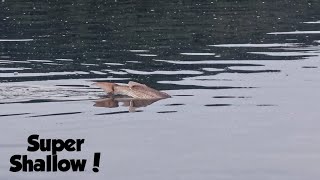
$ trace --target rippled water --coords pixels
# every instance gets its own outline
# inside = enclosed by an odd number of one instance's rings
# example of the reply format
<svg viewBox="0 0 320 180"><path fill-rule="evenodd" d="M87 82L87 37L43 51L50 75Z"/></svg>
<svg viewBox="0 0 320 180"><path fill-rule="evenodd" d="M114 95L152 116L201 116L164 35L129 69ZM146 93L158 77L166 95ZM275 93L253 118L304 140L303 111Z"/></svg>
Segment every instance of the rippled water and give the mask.
<svg viewBox="0 0 320 180"><path fill-rule="evenodd" d="M320 3L316 1L219 1L108 1L67 1L45 2L25 1L21 2L4 0L0 4L0 110L1 132L0 177L6 179L14 175L16 179L33 178L44 178L35 174L12 174L7 172L10 152L25 152L26 137L34 132L50 138L60 137L85 138L88 143L84 156L91 156L91 152L102 152L102 164L97 179L292 179L319 179L319 114L318 109L320 82ZM102 90L92 85L94 81L107 81L121 83L137 81L168 93L172 98L156 101L140 101L124 98L109 99ZM89 170L80 177L75 174L67 174L70 179L86 179L93 174ZM66 177L59 173L46 178Z"/></svg>

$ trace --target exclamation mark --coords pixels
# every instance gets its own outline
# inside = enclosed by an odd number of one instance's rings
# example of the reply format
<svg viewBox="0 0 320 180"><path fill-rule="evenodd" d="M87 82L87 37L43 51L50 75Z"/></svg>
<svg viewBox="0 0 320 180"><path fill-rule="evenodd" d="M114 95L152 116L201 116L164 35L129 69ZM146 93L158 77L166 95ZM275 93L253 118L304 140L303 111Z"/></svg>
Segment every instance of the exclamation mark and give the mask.
<svg viewBox="0 0 320 180"><path fill-rule="evenodd" d="M99 172L100 157L100 154L102 153L94 153L94 158L93 169L92 170L97 173L98 172Z"/></svg>

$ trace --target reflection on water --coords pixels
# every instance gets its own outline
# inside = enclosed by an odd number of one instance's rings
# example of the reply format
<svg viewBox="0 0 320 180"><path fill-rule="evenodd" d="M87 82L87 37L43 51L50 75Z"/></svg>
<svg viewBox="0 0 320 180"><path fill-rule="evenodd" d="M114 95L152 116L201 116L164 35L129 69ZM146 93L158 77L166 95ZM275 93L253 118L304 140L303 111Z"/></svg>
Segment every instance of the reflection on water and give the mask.
<svg viewBox="0 0 320 180"><path fill-rule="evenodd" d="M141 107L145 107L151 105L151 104L160 100L162 99L142 99L124 98L117 98L111 97L113 98L100 99L102 100L95 101L95 102L94 106L98 107L113 108L119 107L119 103L122 103L122 106L127 107L129 107L129 112L135 112L137 108Z"/></svg>

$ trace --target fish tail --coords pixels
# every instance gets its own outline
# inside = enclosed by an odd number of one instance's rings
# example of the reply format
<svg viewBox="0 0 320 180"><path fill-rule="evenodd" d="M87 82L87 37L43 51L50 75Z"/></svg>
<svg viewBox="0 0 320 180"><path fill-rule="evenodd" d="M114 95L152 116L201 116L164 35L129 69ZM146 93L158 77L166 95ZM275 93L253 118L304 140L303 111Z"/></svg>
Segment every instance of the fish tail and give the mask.
<svg viewBox="0 0 320 180"><path fill-rule="evenodd" d="M94 85L99 87L103 89L106 93L110 94L114 94L114 87L118 85L114 83L104 82L97 82L92 85Z"/></svg>

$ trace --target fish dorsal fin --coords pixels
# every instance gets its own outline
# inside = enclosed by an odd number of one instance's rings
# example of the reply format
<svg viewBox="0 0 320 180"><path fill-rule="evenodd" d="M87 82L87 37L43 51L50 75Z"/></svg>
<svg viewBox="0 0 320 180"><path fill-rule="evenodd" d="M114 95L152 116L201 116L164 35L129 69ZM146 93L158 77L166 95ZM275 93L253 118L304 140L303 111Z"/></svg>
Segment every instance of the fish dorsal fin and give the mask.
<svg viewBox="0 0 320 180"><path fill-rule="evenodd" d="M147 87L145 84L138 83L133 81L129 81L128 85L131 90L134 86L138 86Z"/></svg>

